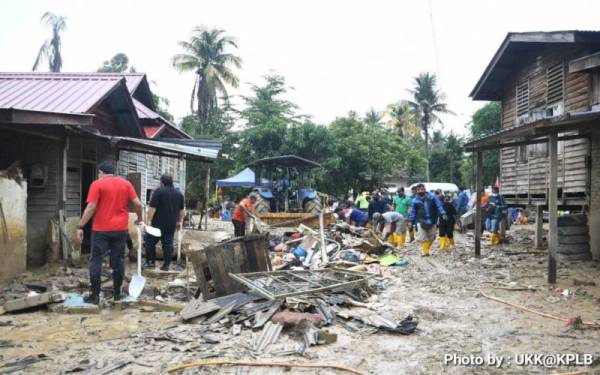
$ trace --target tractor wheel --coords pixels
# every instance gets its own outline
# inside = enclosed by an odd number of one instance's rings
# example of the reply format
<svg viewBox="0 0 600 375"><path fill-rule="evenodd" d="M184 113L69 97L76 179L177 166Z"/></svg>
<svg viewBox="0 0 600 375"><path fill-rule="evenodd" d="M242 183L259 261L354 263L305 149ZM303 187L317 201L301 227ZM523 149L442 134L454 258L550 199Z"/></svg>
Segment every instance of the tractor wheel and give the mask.
<svg viewBox="0 0 600 375"><path fill-rule="evenodd" d="M255 204L254 207L253 213L258 214L269 212L270 212L270 202L261 196L259 195Z"/></svg>
<svg viewBox="0 0 600 375"><path fill-rule="evenodd" d="M315 214L319 213L322 209L321 202L317 199L313 199L305 201L304 207L304 211L308 213L312 213Z"/></svg>

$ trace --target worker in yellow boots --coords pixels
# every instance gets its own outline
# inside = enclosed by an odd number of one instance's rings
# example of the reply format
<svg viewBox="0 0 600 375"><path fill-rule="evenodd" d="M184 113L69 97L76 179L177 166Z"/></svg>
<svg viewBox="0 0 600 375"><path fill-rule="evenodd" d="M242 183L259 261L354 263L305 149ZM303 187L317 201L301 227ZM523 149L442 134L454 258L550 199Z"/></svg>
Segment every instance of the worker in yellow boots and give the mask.
<svg viewBox="0 0 600 375"><path fill-rule="evenodd" d="M397 248L402 248L406 241L406 220L408 217L408 212L411 205L411 198L405 195L404 187L400 187L397 191L395 196L393 200L393 206L395 211L402 215L403 219L401 223L396 230L396 236L395 240ZM414 241L414 233L413 231L411 237Z"/></svg>
<svg viewBox="0 0 600 375"><path fill-rule="evenodd" d="M502 218L503 212L506 208L506 203L503 197L499 192L499 186L494 186L490 195L487 204L483 207L486 211L486 230L491 233L490 241L489 245L492 246L499 244L503 239L499 232L500 222Z"/></svg>
<svg viewBox="0 0 600 375"><path fill-rule="evenodd" d="M375 233L382 233L383 240L393 244L397 243L399 235L398 230L403 227L405 231L404 219L402 215L395 211L389 211L382 214L378 212L374 213L372 218L373 226Z"/></svg>
<svg viewBox="0 0 600 375"><path fill-rule="evenodd" d="M443 217L440 217L439 222L439 252L444 252L446 248L453 250L455 249L455 244L453 235L455 222L456 212L454 205L452 193L448 193L445 195L439 195L442 201L443 206L447 217L446 221Z"/></svg>
<svg viewBox="0 0 600 375"><path fill-rule="evenodd" d="M411 191L410 204L408 210L408 216L404 216L409 219L412 206L412 199L414 199L417 195L417 188L418 187L415 186L411 187ZM408 227L409 237L410 238L409 242L413 242L415 239L415 226L409 223Z"/></svg>
<svg viewBox="0 0 600 375"><path fill-rule="evenodd" d="M428 193L424 185L420 183L417 187L417 194L412 201L409 219L412 225L417 227L417 240L421 242L422 250L421 256L429 256L429 252L432 244L436 236L438 216L447 221L448 217L440 200L435 194Z"/></svg>

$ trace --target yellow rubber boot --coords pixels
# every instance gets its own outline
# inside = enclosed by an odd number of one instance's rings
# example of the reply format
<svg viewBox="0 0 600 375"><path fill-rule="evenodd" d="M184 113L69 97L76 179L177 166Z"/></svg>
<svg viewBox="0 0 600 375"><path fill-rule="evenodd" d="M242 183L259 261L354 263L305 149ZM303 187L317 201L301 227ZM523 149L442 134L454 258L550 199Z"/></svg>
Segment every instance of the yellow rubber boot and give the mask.
<svg viewBox="0 0 600 375"><path fill-rule="evenodd" d="M398 234L397 243L397 247L399 248L403 248L405 243L406 237L406 233L401 233L403 234Z"/></svg>
<svg viewBox="0 0 600 375"><path fill-rule="evenodd" d="M504 238L501 234L498 233L497 236L496 244L499 244L503 242Z"/></svg>
<svg viewBox="0 0 600 375"><path fill-rule="evenodd" d="M422 241L421 246L422 244L422 249L421 256L425 257L428 256L429 256L429 251L431 246L431 242L427 241Z"/></svg>
<svg viewBox="0 0 600 375"><path fill-rule="evenodd" d="M454 251L456 248L454 238L450 238L448 239L449 241L449 246L452 251Z"/></svg>
<svg viewBox="0 0 600 375"><path fill-rule="evenodd" d="M393 233L389 235L387 239L387 242L393 245L394 245L394 244L396 240L396 235L397 234Z"/></svg>
<svg viewBox="0 0 600 375"><path fill-rule="evenodd" d="M447 239L446 236L440 236L439 239L438 251L440 252L444 252L446 247L446 243Z"/></svg>
<svg viewBox="0 0 600 375"><path fill-rule="evenodd" d="M492 246L496 244L496 234L494 233L492 233L490 239L489 244L487 245Z"/></svg>

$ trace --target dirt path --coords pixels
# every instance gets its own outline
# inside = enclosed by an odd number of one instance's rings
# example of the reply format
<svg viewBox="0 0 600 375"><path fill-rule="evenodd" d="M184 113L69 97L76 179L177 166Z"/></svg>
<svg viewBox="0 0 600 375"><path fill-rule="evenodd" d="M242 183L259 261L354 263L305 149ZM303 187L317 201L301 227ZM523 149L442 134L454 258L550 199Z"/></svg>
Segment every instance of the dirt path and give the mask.
<svg viewBox="0 0 600 375"><path fill-rule="evenodd" d="M383 312L399 319L410 313L419 319L419 328L416 334L405 336L383 333L351 332L339 325L328 328L339 335L337 343L309 348L306 358L275 353L296 348L300 345L288 334L282 334L280 341L257 358L261 360L332 363L349 366L370 374L463 373L561 373L578 369L589 370L589 366L563 366L549 369L542 366L520 366L515 363L515 354L557 354L574 353L600 355L600 330L569 328L562 322L545 318L481 297L480 290L508 301L566 318L580 316L585 321L600 321L600 288L596 286L574 286L574 279L600 284L600 265L592 262L559 265L559 282L551 287L545 282L547 261L546 253L506 255L506 252L533 251L524 245L504 245L493 251L484 246L482 259L475 259L466 237L459 236L457 254L440 254L435 250L430 258L420 258L416 244L409 244L405 252L410 261L408 266L385 270L391 276L387 289L377 296ZM250 348L254 334L246 328L236 337L225 327L180 323L176 313L127 309L120 311L105 310L101 315L66 315L39 311L32 313L0 316L0 374L4 370L2 366L16 358L43 353L48 357L28 367L25 373L62 373L92 364L99 369L122 360L127 361L127 365L111 373L165 373L170 366L203 358L222 357L253 360ZM505 358L502 367L444 364L445 355L487 357L491 355ZM200 373L283 374L283 369L218 368L213 366ZM149 338L153 332L166 332L168 327L176 336L185 340ZM342 373L332 370L295 370L291 373L320 374ZM561 295L563 289L569 289L569 297ZM505 288L531 289L514 291Z"/></svg>

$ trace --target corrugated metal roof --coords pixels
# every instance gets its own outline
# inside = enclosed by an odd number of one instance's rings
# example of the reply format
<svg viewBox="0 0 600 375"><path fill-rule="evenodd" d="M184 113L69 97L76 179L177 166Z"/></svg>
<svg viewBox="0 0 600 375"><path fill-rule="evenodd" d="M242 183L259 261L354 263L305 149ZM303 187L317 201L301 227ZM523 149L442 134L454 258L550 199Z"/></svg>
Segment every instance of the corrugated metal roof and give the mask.
<svg viewBox="0 0 600 375"><path fill-rule="evenodd" d="M139 148L161 151L194 158L203 159L208 161L216 159L219 153L219 150L182 145L169 142L165 142L154 140L142 139L126 137L116 137L109 137L112 143L116 145L119 148L133 150L131 151L145 152L142 150L137 151L136 146L141 147Z"/></svg>
<svg viewBox="0 0 600 375"><path fill-rule="evenodd" d="M162 118L159 114L153 111L147 107L139 101L134 98L133 97L133 102L137 112L140 119L147 119L154 120Z"/></svg>
<svg viewBox="0 0 600 375"><path fill-rule="evenodd" d="M0 73L0 108L13 108L25 110L68 113L86 113L113 88L120 80L124 79L128 90L131 94L145 78L145 74L139 73L120 74L116 73L42 73L34 72L16 73Z"/></svg>
<svg viewBox="0 0 600 375"><path fill-rule="evenodd" d="M0 73L0 108L12 108L25 110L66 113L86 113L99 101L116 86L121 78L114 77L82 78L76 78L53 75L39 74Z"/></svg>

